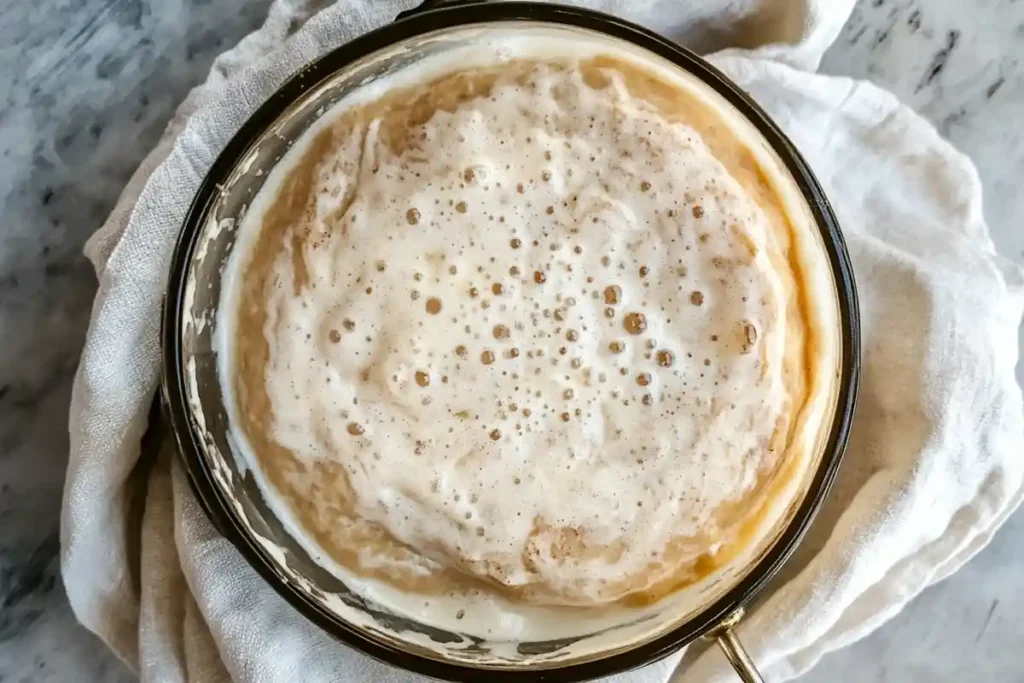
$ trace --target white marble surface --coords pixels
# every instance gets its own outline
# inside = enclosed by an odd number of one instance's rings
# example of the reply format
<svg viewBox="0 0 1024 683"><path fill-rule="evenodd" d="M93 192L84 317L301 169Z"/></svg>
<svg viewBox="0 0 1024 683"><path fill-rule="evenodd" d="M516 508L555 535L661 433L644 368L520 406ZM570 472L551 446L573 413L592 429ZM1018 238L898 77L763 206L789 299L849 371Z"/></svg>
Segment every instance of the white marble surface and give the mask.
<svg viewBox="0 0 1024 683"><path fill-rule="evenodd" d="M1024 93L1024 3L1007 0L931 0L861 0L838 42L827 55L821 70L870 80L888 88L929 120L977 164L985 194L985 212L998 250L1018 263L1024 264L1024 193L1019 189L1024 175L1024 127L1020 122ZM1019 511L972 562L950 579L927 590L882 629L850 647L828 656L799 683L913 683L1024 682L1024 517ZM1024 364L1018 362L1017 379L1024 385ZM1024 328L1018 333L1024 350Z"/></svg>
<svg viewBox="0 0 1024 683"><path fill-rule="evenodd" d="M95 280L80 253L85 238L101 223L133 169L156 140L179 100L204 76L214 56L258 24L269 0L56 0L52 2L0 1L0 284L0 681L119 682L133 679L99 642L75 623L64 598L58 571L58 509L67 445L65 425L71 378L86 326ZM870 79L896 92L977 161L986 191L986 210L998 248L1024 264L1023 193L1016 188L1024 174L1024 130L1018 120L1024 98L1024 3L1007 0L860 0L856 12L822 66L826 72ZM826 657L802 683L1024 681L1024 516L1018 514L965 570L921 596L880 631L845 650Z"/></svg>

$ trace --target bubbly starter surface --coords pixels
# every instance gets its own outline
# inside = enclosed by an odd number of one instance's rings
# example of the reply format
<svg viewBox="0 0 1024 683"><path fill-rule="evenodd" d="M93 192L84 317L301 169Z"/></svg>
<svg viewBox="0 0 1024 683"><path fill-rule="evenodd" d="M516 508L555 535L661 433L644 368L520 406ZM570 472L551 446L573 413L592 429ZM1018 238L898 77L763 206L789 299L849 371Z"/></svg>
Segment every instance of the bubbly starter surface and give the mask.
<svg viewBox="0 0 1024 683"><path fill-rule="evenodd" d="M766 484L778 470L803 392L802 322L793 276L781 254L787 227L766 193L736 179L725 163L741 168L745 153L707 112L626 64L598 60L522 62L461 73L341 113L308 144L293 168L279 181L241 269L230 371L246 438L268 479L321 547L345 568L406 590L430 594L484 590L540 605L597 605L620 601L650 601L699 578L730 545L743 543L742 527L764 504Z"/></svg>

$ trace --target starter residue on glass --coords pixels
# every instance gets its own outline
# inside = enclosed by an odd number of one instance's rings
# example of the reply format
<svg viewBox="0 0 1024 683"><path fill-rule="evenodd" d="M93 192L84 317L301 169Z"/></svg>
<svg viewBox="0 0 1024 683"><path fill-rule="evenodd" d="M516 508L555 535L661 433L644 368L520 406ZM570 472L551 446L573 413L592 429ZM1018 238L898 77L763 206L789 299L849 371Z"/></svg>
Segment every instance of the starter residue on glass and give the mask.
<svg viewBox="0 0 1024 683"><path fill-rule="evenodd" d="M823 348L820 305L804 288L818 266L800 263L786 212L750 149L710 105L624 59L602 54L533 57L519 42L494 48L491 59L413 78L424 85L378 89L381 96L339 105L299 141L273 173L245 218L227 273L218 331L222 372L235 434L277 509L331 570L361 582L367 595L431 623L507 638L557 638L551 617L635 611L699 580L754 545L790 500L814 439L803 434L828 390L831 350Z"/></svg>

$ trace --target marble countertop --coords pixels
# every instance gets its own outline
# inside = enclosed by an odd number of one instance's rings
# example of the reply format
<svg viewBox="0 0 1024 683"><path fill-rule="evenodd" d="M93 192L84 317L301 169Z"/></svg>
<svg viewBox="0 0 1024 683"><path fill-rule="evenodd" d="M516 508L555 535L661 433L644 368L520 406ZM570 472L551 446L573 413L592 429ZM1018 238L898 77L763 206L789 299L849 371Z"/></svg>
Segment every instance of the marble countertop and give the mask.
<svg viewBox="0 0 1024 683"><path fill-rule="evenodd" d="M177 104L205 75L214 57L260 24L269 0L178 0L57 0L45 3L20 2L0 4L0 204L3 220L0 224L0 681L129 681L134 679L97 639L78 626L66 603L59 574L59 503L68 448L66 422L71 383L88 320L96 279L80 252L85 239L100 225L136 166L154 144ZM1024 129L1018 124L1024 96L1024 4L1009 0L976 0L968 13L958 0L862 0L823 65L823 71L869 79L897 93L976 161L986 190L985 209L999 250L1024 264L1024 231L1016 218L1024 214L1024 194L1016 188L1024 174ZM1024 587L1018 567L1024 566L1024 516L1018 513L973 562L948 581L928 590L880 631L823 661L801 683L1015 681L1024 679Z"/></svg>

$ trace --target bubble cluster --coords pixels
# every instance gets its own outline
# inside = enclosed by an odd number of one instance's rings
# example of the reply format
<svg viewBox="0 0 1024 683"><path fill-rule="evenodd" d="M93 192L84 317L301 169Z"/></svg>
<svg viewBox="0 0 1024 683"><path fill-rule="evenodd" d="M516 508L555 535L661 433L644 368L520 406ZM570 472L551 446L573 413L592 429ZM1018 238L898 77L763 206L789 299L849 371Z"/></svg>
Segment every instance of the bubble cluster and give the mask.
<svg viewBox="0 0 1024 683"><path fill-rule="evenodd" d="M607 582L640 575L660 560L672 534L702 534L715 508L751 487L760 464L748 456L771 438L779 419L778 374L763 371L773 309L770 275L754 261L750 245L763 243L763 217L691 128L631 99L602 72L540 65L456 106L439 107L423 120L361 127L345 158L322 160L321 210L304 243L287 247L274 262L276 288L266 307L273 313L265 381L275 414L273 438L303 462L335 462L352 482L358 513L410 547L507 586L536 585L570 603L607 590ZM588 557L619 558L606 566Z"/></svg>

